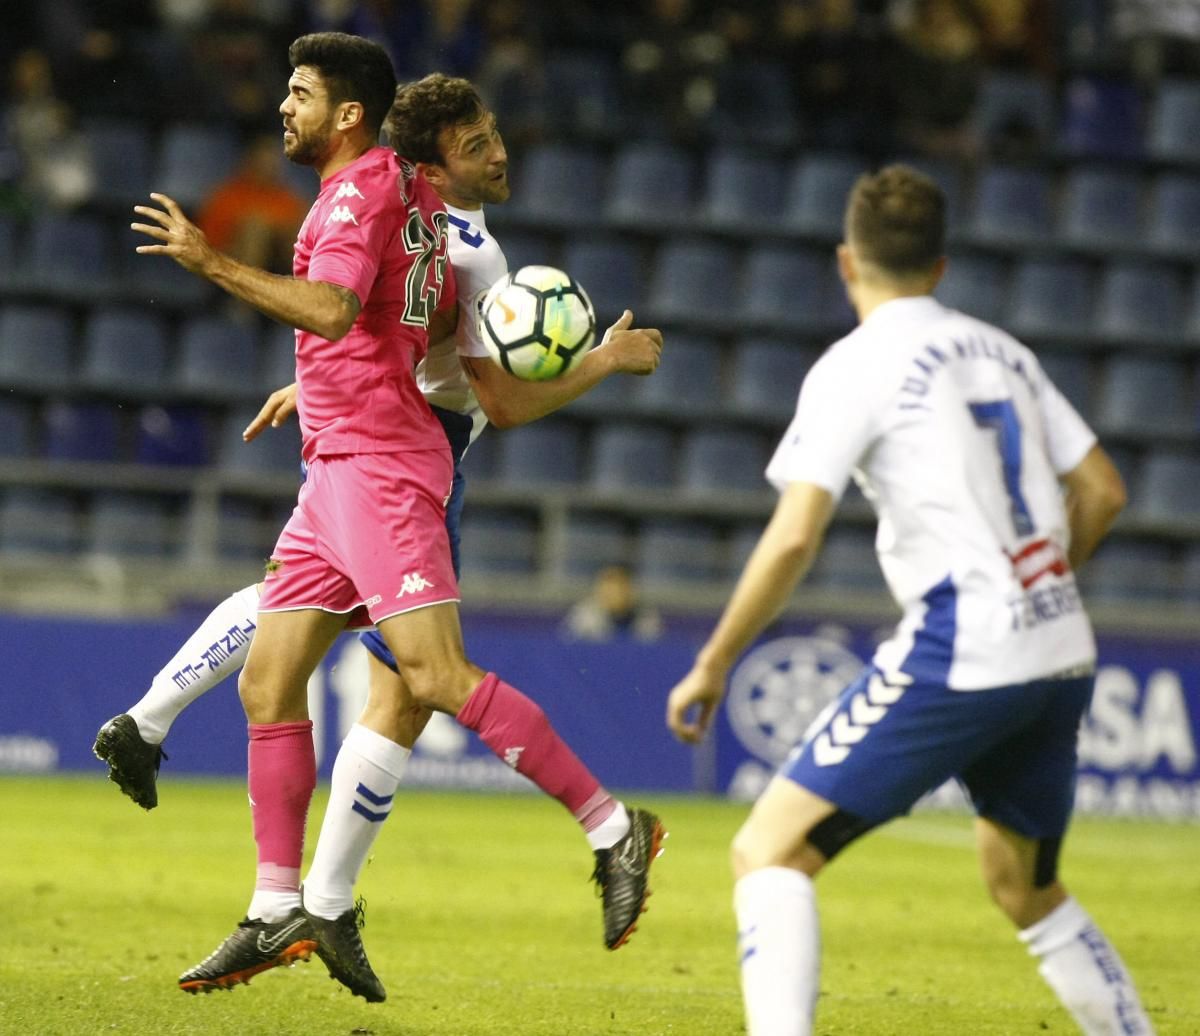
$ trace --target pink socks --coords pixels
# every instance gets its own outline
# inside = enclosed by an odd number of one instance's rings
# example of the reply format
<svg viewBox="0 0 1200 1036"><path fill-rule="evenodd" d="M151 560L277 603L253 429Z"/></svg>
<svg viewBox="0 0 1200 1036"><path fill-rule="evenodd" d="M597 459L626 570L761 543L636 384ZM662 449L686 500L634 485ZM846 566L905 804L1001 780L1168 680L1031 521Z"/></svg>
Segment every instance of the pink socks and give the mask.
<svg viewBox="0 0 1200 1036"><path fill-rule="evenodd" d="M248 782L258 860L256 888L263 891L293 892L299 889L307 812L316 781L316 769L311 720L303 722L249 725Z"/></svg>

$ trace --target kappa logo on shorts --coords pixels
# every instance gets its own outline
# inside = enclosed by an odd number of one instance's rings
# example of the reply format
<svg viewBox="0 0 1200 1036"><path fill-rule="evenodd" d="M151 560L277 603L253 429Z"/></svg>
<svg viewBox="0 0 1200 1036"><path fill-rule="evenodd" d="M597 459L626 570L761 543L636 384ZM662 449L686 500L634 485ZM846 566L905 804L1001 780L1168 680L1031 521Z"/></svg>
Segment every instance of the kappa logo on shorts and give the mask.
<svg viewBox="0 0 1200 1036"><path fill-rule="evenodd" d="M888 710L904 693L905 686L886 683L881 674L875 673L870 678L864 691L857 692L850 700L848 709L836 710L827 726L812 741L813 762L820 767L835 765L845 760L854 746L864 738L872 727L885 717Z"/></svg>
<svg viewBox="0 0 1200 1036"><path fill-rule="evenodd" d="M404 575L401 588L396 595L397 599L409 593L417 593L427 588L435 586L432 582L426 579L418 572L415 572Z"/></svg>

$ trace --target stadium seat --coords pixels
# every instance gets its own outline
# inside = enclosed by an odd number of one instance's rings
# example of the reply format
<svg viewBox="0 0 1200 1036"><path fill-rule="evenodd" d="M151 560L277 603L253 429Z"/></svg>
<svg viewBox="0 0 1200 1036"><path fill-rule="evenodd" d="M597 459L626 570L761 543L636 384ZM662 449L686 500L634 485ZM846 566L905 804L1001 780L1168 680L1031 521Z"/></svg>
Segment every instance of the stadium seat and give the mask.
<svg viewBox="0 0 1200 1036"><path fill-rule="evenodd" d="M1080 259L1028 257L1019 259L1013 274L1009 309L1005 325L1016 336L1057 336L1074 339L1085 335L1090 327L1093 311L1092 275L1088 264Z"/></svg>
<svg viewBox="0 0 1200 1036"><path fill-rule="evenodd" d="M627 521L621 517L592 514L568 513L563 531L562 549L554 560L553 569L560 578L590 580L603 568L614 565L628 565L631 552L631 537Z"/></svg>
<svg viewBox="0 0 1200 1036"><path fill-rule="evenodd" d="M464 581L474 576L531 576L537 571L539 558L538 522L535 516L526 512L485 509L470 507L464 514L462 525L461 562Z"/></svg>
<svg viewBox="0 0 1200 1036"><path fill-rule="evenodd" d="M83 328L83 362L79 383L90 389L114 394L127 398L137 398L160 394L166 386L169 348L166 329L163 320L155 314L115 309L95 309Z"/></svg>
<svg viewBox="0 0 1200 1036"><path fill-rule="evenodd" d="M1179 569L1179 595L1182 600L1193 607L1200 605L1200 544L1193 543L1185 548L1182 563Z"/></svg>
<svg viewBox="0 0 1200 1036"><path fill-rule="evenodd" d="M764 435L746 430L722 428L694 428L683 436L680 460L680 489L686 494L701 495L722 495L729 492L764 493L770 491L764 473L770 454Z"/></svg>
<svg viewBox="0 0 1200 1036"><path fill-rule="evenodd" d="M632 489L661 491L673 485L675 478L673 437L667 429L656 425L616 422L596 427L591 436L589 487L606 492L622 492Z"/></svg>
<svg viewBox="0 0 1200 1036"><path fill-rule="evenodd" d="M18 244L18 234L16 220L8 214L0 213L0 293L6 291L14 281L17 265L16 260Z"/></svg>
<svg viewBox="0 0 1200 1036"><path fill-rule="evenodd" d="M111 245L108 227L97 217L77 214L53 213L33 217L27 237L27 262L16 279L18 285L27 290L50 294L70 301L91 301L104 298L116 286L111 274L113 267L110 254Z"/></svg>
<svg viewBox="0 0 1200 1036"><path fill-rule="evenodd" d="M853 155L818 152L800 155L790 173L786 206L783 216L783 226L798 233L839 240L842 233L842 220L847 198L857 178L869 168L865 159Z"/></svg>
<svg viewBox="0 0 1200 1036"><path fill-rule="evenodd" d="M1163 542L1143 542L1122 538L1104 543L1081 570L1079 576L1086 603L1099 602L1114 604L1130 601L1172 603L1179 597L1180 573L1173 545Z"/></svg>
<svg viewBox="0 0 1200 1036"><path fill-rule="evenodd" d="M146 406L137 415L135 458L138 463L155 465L193 467L209 464L209 434L207 412L197 407L176 407Z"/></svg>
<svg viewBox="0 0 1200 1036"><path fill-rule="evenodd" d="M1041 149L1052 137L1057 122L1053 88L1043 77L1028 72L1012 70L990 70L981 80L971 119L972 129L988 153L1001 155L1019 151L1031 152Z"/></svg>
<svg viewBox="0 0 1200 1036"><path fill-rule="evenodd" d="M146 204L151 189L152 143L146 126L136 121L108 119L100 119L85 124L83 131L88 147L93 168L95 185L94 200L99 204L123 210L134 204Z"/></svg>
<svg viewBox="0 0 1200 1036"><path fill-rule="evenodd" d="M24 489L9 489L0 496L0 554L73 554L80 547L80 523L77 505L71 494L59 491Z"/></svg>
<svg viewBox="0 0 1200 1036"><path fill-rule="evenodd" d="M218 298L224 301L228 298L203 279L189 272L167 256L138 254L135 250L138 246L148 243L149 239L126 226L118 232L114 282L122 299L136 305L177 308L191 310L198 309L207 301Z"/></svg>
<svg viewBox="0 0 1200 1036"><path fill-rule="evenodd" d="M1105 267L1100 280L1093 332L1118 343L1148 343L1171 344L1181 339L1185 313L1184 286L1179 272L1171 266L1143 262L1114 260Z"/></svg>
<svg viewBox="0 0 1200 1036"><path fill-rule="evenodd" d="M117 407L106 403L54 400L46 404L43 414L45 456L52 460L83 461L103 463L115 463L121 459L121 424Z"/></svg>
<svg viewBox="0 0 1200 1036"><path fill-rule="evenodd" d="M647 304L649 321L673 322L727 326L732 325L739 315L738 266L736 252L729 246L708 241L669 240L660 246L653 268Z"/></svg>
<svg viewBox="0 0 1200 1036"><path fill-rule="evenodd" d="M951 254L946 271L935 292L936 296L944 305L997 325L1003 321L1008 295L1009 264L1000 257L975 254Z"/></svg>
<svg viewBox="0 0 1200 1036"><path fill-rule="evenodd" d="M71 318L58 307L11 304L0 310L0 386L10 389L49 392L61 390L73 384L75 379L74 334Z"/></svg>
<svg viewBox="0 0 1200 1036"><path fill-rule="evenodd" d="M550 138L565 135L576 138L606 140L620 137L626 123L616 64L605 54L590 50L549 48L545 56L542 70L544 78L544 111Z"/></svg>
<svg viewBox="0 0 1200 1036"><path fill-rule="evenodd" d="M976 179L972 209L968 217L967 237L980 243L1000 247L1010 247L1044 241L1052 224L1051 183L1049 175L1038 169L999 164L985 167Z"/></svg>
<svg viewBox="0 0 1200 1036"><path fill-rule="evenodd" d="M717 530L708 524L697 521L654 519L642 522L638 532L634 552L634 575L640 585L647 587L665 584L707 583L723 579L726 573L725 546Z"/></svg>
<svg viewBox="0 0 1200 1036"><path fill-rule="evenodd" d="M1067 173L1059 219L1059 239L1069 246L1102 250L1134 247L1142 242L1142 208L1143 186L1141 174L1135 171L1079 166Z"/></svg>
<svg viewBox="0 0 1200 1036"><path fill-rule="evenodd" d="M1186 363L1171 359L1154 359L1131 354L1118 354L1108 359L1103 371L1096 414L1096 424L1102 432L1131 437L1175 436L1186 437L1194 434L1196 427L1196 408L1190 368Z"/></svg>
<svg viewBox="0 0 1200 1036"><path fill-rule="evenodd" d="M514 428L502 430L489 430L486 434L496 437L498 453L497 478L509 486L545 485L549 484L566 485L575 483L582 477L583 469L582 431L576 423L561 417L551 417Z"/></svg>
<svg viewBox="0 0 1200 1036"><path fill-rule="evenodd" d="M685 223L691 216L694 172L691 156L682 149L669 144L652 141L635 141L624 144L613 158L604 213L609 224L625 227L665 226Z"/></svg>
<svg viewBox="0 0 1200 1036"><path fill-rule="evenodd" d="M618 317L625 308L633 309L636 323L646 288L639 252L630 242L614 238L588 236L568 241L563 250L562 268L573 276L584 288L593 302L598 321L597 334L602 336L606 327Z"/></svg>
<svg viewBox="0 0 1200 1036"><path fill-rule="evenodd" d="M816 357L814 351L796 346L792 342L770 339L746 339L736 343L731 372L732 382L729 400L731 409L739 415L753 416L780 426L790 420L796 409L800 385Z"/></svg>
<svg viewBox="0 0 1200 1036"><path fill-rule="evenodd" d="M1131 510L1135 517L1143 521L1200 532L1200 457L1194 450L1156 449L1150 452L1141 466L1140 476L1133 481Z"/></svg>
<svg viewBox="0 0 1200 1036"><path fill-rule="evenodd" d="M194 508L186 519L188 552L192 561L211 562L213 554L225 561L262 563L269 557L290 512L292 504L282 507L260 499L248 499L232 496L221 496L211 517Z"/></svg>
<svg viewBox="0 0 1200 1036"><path fill-rule="evenodd" d="M748 235L754 230L775 225L781 221L784 209L785 181L783 160L773 155L743 148L717 145L711 149L704 164L707 180L696 215L715 229Z"/></svg>
<svg viewBox="0 0 1200 1036"><path fill-rule="evenodd" d="M31 459L34 453L34 431L35 414L32 402L3 393L0 397L0 459Z"/></svg>
<svg viewBox="0 0 1200 1036"><path fill-rule="evenodd" d="M598 198L603 198L604 164L599 155L590 149L565 145L539 145L530 148L521 166L520 175L514 179L513 195L507 216L538 224L569 226L577 226L594 220Z"/></svg>
<svg viewBox="0 0 1200 1036"><path fill-rule="evenodd" d="M300 458L300 436L296 421L292 420L281 427L268 429L248 444L242 439L242 432L256 415L259 408L255 404L238 407L223 416L216 461L223 472L246 477L280 474L294 475L299 482Z"/></svg>
<svg viewBox="0 0 1200 1036"><path fill-rule="evenodd" d="M1038 358L1043 370L1061 394L1065 396L1085 420L1092 424L1093 367L1091 357L1078 352L1052 352L1039 354Z"/></svg>
<svg viewBox="0 0 1200 1036"><path fill-rule="evenodd" d="M527 265L547 265L570 269L560 260L559 251L554 238L542 232L511 228L506 225L498 237L506 259L509 270L515 271Z"/></svg>
<svg viewBox="0 0 1200 1036"><path fill-rule="evenodd" d="M1151 106L1147 143L1149 157L1161 161L1194 164L1200 163L1200 81L1179 79L1160 82Z"/></svg>
<svg viewBox="0 0 1200 1036"><path fill-rule="evenodd" d="M257 385L264 396L295 381L295 333L294 329L281 325L272 324L266 333L262 346L262 360Z"/></svg>
<svg viewBox="0 0 1200 1036"><path fill-rule="evenodd" d="M935 158L923 155L905 155L899 161L930 177L942 190L945 200L948 235L953 236L955 230L960 224L964 206L964 175L963 166L955 160Z"/></svg>
<svg viewBox="0 0 1200 1036"><path fill-rule="evenodd" d="M1193 257L1200 256L1200 176L1186 173L1163 173L1157 179L1151 192L1148 216L1147 243L1155 250L1165 254Z"/></svg>
<svg viewBox="0 0 1200 1036"><path fill-rule="evenodd" d="M460 464L460 470L470 486L479 481L488 481L498 477L499 461L499 441L502 435L494 429L486 429L470 445Z"/></svg>
<svg viewBox="0 0 1200 1036"><path fill-rule="evenodd" d="M238 163L238 145L233 132L225 127L195 123L168 123L162 136L153 179L155 189L171 197L186 210L194 210L207 196L214 187L232 174Z"/></svg>
<svg viewBox="0 0 1200 1036"><path fill-rule="evenodd" d="M670 335L669 346L664 349L659 367L652 377L627 379L623 389L633 408L651 415L666 416L693 416L716 413L721 408L723 383L723 349L719 341L711 337L679 333Z"/></svg>
<svg viewBox="0 0 1200 1036"><path fill-rule="evenodd" d="M1105 76L1077 75L1068 80L1063 91L1059 150L1069 158L1126 159L1140 158L1143 152L1143 122L1142 101L1137 86L1129 80Z"/></svg>
<svg viewBox="0 0 1200 1036"><path fill-rule="evenodd" d="M886 587L874 548L874 533L869 527L840 524L830 529L807 581L811 586L834 590L887 593Z"/></svg>
<svg viewBox="0 0 1200 1036"><path fill-rule="evenodd" d="M169 504L161 497L101 491L94 495L87 516L86 549L93 554L122 557L160 558L172 553L172 525Z"/></svg>
<svg viewBox="0 0 1200 1036"><path fill-rule="evenodd" d="M752 60L733 60L722 65L716 76L714 106L706 121L706 131L715 141L732 144L743 144L783 150L795 148L800 132L799 117L794 98L795 94L791 71L786 62L769 59L759 54Z"/></svg>
<svg viewBox="0 0 1200 1036"><path fill-rule="evenodd" d="M247 324L217 316L200 316L187 319L179 330L180 361L175 381L178 390L186 394L220 402L258 396L259 344L256 331Z"/></svg>
<svg viewBox="0 0 1200 1036"><path fill-rule="evenodd" d="M569 413L604 416L624 417L628 414L631 389L630 379L626 376L609 376L569 404Z"/></svg>
<svg viewBox="0 0 1200 1036"><path fill-rule="evenodd" d="M744 288L738 322L739 327L777 333L807 332L825 338L839 330L839 312L833 303L843 297L843 290L835 275L830 255L826 249L795 244L763 244L752 247L745 259Z"/></svg>

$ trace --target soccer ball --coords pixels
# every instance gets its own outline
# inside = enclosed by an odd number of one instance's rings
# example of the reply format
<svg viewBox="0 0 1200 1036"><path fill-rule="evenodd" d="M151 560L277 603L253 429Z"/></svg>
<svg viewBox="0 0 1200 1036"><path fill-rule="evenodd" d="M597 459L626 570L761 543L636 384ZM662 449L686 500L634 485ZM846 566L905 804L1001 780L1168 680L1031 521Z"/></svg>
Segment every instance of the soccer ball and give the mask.
<svg viewBox="0 0 1200 1036"><path fill-rule="evenodd" d="M582 286L563 271L548 266L532 265L508 273L489 288L479 306L478 317L480 336L494 359L507 371L523 380L540 381L562 376L584 356L594 342L596 322L593 306Z"/></svg>

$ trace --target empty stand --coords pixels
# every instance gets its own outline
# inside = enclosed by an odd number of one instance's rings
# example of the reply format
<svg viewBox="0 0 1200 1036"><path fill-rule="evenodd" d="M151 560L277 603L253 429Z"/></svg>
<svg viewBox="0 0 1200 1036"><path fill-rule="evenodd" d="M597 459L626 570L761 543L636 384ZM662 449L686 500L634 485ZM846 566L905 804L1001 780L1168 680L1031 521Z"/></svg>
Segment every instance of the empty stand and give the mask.
<svg viewBox="0 0 1200 1036"><path fill-rule="evenodd" d="M95 309L85 325L83 332L83 360L79 381L86 387L126 398L136 398L160 394L167 388L170 347L166 323L154 314L122 309Z"/></svg>

